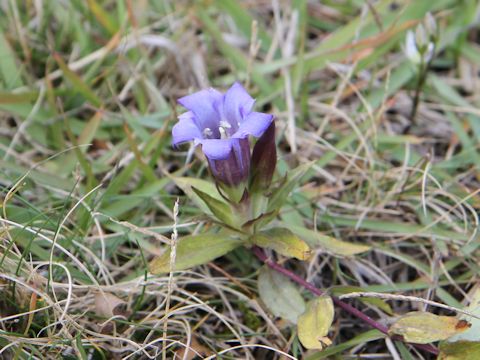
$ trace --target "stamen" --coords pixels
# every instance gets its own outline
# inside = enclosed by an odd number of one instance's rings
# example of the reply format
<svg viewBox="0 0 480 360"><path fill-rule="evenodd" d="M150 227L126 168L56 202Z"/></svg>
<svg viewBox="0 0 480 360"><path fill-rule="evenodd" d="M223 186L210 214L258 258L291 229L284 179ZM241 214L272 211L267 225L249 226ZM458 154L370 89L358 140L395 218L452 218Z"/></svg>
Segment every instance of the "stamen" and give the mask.
<svg viewBox="0 0 480 360"><path fill-rule="evenodd" d="M219 127L220 137L222 139L227 139L228 137L226 132L224 128L223 127Z"/></svg>
<svg viewBox="0 0 480 360"><path fill-rule="evenodd" d="M204 137L209 138L213 135L213 131L209 128L208 127L204 129L203 132Z"/></svg>
<svg viewBox="0 0 480 360"><path fill-rule="evenodd" d="M220 127L221 127L225 129L229 129L231 128L231 124L228 122L224 120L220 121Z"/></svg>

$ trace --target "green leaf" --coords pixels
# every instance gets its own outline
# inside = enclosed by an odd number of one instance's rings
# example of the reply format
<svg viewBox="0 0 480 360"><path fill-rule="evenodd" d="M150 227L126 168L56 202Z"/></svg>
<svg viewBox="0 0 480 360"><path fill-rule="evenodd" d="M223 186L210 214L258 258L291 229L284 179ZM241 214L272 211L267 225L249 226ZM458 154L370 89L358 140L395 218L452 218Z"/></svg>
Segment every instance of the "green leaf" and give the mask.
<svg viewBox="0 0 480 360"><path fill-rule="evenodd" d="M310 255L310 249L308 245L289 230L285 228L274 228L269 230L258 233L252 236L251 240L254 244L264 248L272 249L282 255L289 257L294 257L300 260L306 260Z"/></svg>
<svg viewBox="0 0 480 360"><path fill-rule="evenodd" d="M480 359L480 342L461 341L451 343L447 342L441 343L439 349L440 353L437 359L440 360L476 360Z"/></svg>
<svg viewBox="0 0 480 360"><path fill-rule="evenodd" d="M280 208L286 200L290 193L305 174L311 167L314 162L312 161L299 166L296 168L288 172L288 173L279 187L274 190L270 197L267 210L268 212L276 210Z"/></svg>
<svg viewBox="0 0 480 360"><path fill-rule="evenodd" d="M115 23L115 22L108 12L103 9L95 0L88 0L87 2L91 12L93 13L95 17L98 21L110 34L114 34L117 30L118 32L118 27Z"/></svg>
<svg viewBox="0 0 480 360"><path fill-rule="evenodd" d="M310 301L307 305L306 311L299 317L297 326L299 339L303 346L309 349L317 349L321 350L331 344L331 340L327 336L328 333L334 318L334 307L332 299L328 296L322 296Z"/></svg>
<svg viewBox="0 0 480 360"><path fill-rule="evenodd" d="M310 230L303 227L293 225L288 227L295 233L309 244L311 248L320 247L331 253L335 255L342 256L352 256L360 253L365 252L370 250L370 246L358 244L351 243L339 240L329 236L324 235L316 231Z"/></svg>
<svg viewBox="0 0 480 360"><path fill-rule="evenodd" d="M377 330L370 330L356 336L349 340L341 343L337 345L332 346L320 352L315 352L308 356L304 357L304 360L334 359L333 355L337 354L355 346L377 340L385 338L384 334Z"/></svg>
<svg viewBox="0 0 480 360"><path fill-rule="evenodd" d="M53 52L53 56L63 73L65 77L70 81L74 88L93 104L97 107L100 107L102 103L93 90L83 81L81 77L71 70L59 54Z"/></svg>
<svg viewBox="0 0 480 360"><path fill-rule="evenodd" d="M266 306L274 315L290 321L292 323L296 323L298 317L305 311L305 303L298 289L284 276L272 270L267 267L263 267L259 272L258 283L258 288L261 299Z"/></svg>
<svg viewBox="0 0 480 360"><path fill-rule="evenodd" d="M458 318L451 316L440 316L425 312L410 312L398 318L389 330L389 335L401 335L406 342L424 344L447 339L456 334L465 331L469 328L470 324L464 320L459 320Z"/></svg>
<svg viewBox="0 0 480 360"><path fill-rule="evenodd" d="M215 217L222 222L233 227L236 227L235 222L235 218L230 207L224 202L215 198L204 192L192 186L192 190L199 196L208 207Z"/></svg>
<svg viewBox="0 0 480 360"><path fill-rule="evenodd" d="M187 269L199 265L204 264L219 257L244 244L240 239L224 234L203 234L197 235L187 236L179 239L176 247L175 262L173 269L177 271ZM155 274L168 273L171 268L170 262L171 258L171 249L168 249L164 254L154 259L150 264L149 269L151 273Z"/></svg>
<svg viewBox="0 0 480 360"><path fill-rule="evenodd" d="M211 213L208 207L204 202L191 188L194 187L198 189L216 199L220 201L224 201L213 182L191 177L180 177L170 176L173 182L186 193L189 198L193 201L203 210L208 213Z"/></svg>
<svg viewBox="0 0 480 360"><path fill-rule="evenodd" d="M3 31L0 31L0 80L2 80L0 83L0 87L6 89L14 89L23 85L21 77L21 66L19 66L20 61L18 61L16 54L5 37Z"/></svg>
<svg viewBox="0 0 480 360"><path fill-rule="evenodd" d="M83 347L81 334L79 331L75 337L75 341L78 352L77 353L80 357L81 360L87 360L88 358L87 354L84 347Z"/></svg>

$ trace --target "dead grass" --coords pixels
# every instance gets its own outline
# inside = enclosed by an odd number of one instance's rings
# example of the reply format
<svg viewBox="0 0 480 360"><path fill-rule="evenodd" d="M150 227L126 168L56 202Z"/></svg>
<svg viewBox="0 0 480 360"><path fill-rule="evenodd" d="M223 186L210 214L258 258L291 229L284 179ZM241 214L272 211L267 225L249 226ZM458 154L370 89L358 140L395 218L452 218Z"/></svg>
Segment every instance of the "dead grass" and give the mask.
<svg viewBox="0 0 480 360"><path fill-rule="evenodd" d="M335 257L325 248L316 249L310 262L289 261L284 264L325 290L355 286L389 303L393 313L428 309L442 314L466 304L478 281L479 142L479 59L478 30L474 25L475 2L399 2L396 9L389 1L361 2L250 1L174 2L93 1L71 3L53 0L26 2L0 1L0 183L2 187L0 274L0 357L7 359L144 359L148 358L319 359L327 354L304 351L289 323L272 317L257 295L256 274L260 265L247 250L239 250L209 265L166 276L151 276L146 269L149 260L163 252L177 236L200 232L212 226L165 174L175 173L204 178L209 177L202 159L193 151L174 151L170 146L170 131L177 113L176 98L208 85L226 89L235 79L247 83L257 99L257 108L276 114L279 142L279 174L310 160L316 161L301 187L294 191L277 222L311 227L342 240L371 245L374 250L354 258ZM345 358L429 358L408 346L375 335L364 324L342 312L337 312L331 354L342 353ZM435 14L441 31L439 51L421 98L416 125L409 120L416 71L401 52L405 29L415 26L428 10ZM355 302L363 311L385 323L391 318L383 306Z"/></svg>

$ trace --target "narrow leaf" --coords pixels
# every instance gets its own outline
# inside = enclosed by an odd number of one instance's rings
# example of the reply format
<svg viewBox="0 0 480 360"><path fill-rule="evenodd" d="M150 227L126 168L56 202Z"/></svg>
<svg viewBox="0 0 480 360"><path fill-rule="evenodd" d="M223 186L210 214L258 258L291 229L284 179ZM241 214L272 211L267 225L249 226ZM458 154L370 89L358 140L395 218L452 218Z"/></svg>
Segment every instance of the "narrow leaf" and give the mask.
<svg viewBox="0 0 480 360"><path fill-rule="evenodd" d="M301 238L307 242L312 248L320 247L331 253L335 255L342 256L352 256L364 252L369 251L370 247L366 245L358 244L351 243L339 240L329 236L324 235L316 231L310 230L306 228L292 225L288 227Z"/></svg>
<svg viewBox="0 0 480 360"><path fill-rule="evenodd" d="M0 85L3 84L2 89L14 89L22 86L23 85L22 81L20 61L19 62L17 58L16 53L12 48L6 38L3 32L0 29L0 81L1 79Z"/></svg>
<svg viewBox="0 0 480 360"><path fill-rule="evenodd" d="M299 317L297 326L299 339L303 346L309 349L317 349L321 350L331 344L331 340L327 336L328 333L334 318L334 307L332 299L328 296L322 296L308 302L306 311Z"/></svg>
<svg viewBox="0 0 480 360"><path fill-rule="evenodd" d="M289 257L294 257L300 260L306 260L310 255L310 249L308 245L289 230L285 228L276 228L258 233L251 238L253 243L261 247L272 249L282 255Z"/></svg>
<svg viewBox="0 0 480 360"><path fill-rule="evenodd" d="M200 209L209 214L212 214L209 208L206 204L195 192L192 188L194 187L199 190L210 195L212 197L220 201L223 201L223 199L213 183L205 180L191 177L179 177L169 176L175 184L184 191L187 195Z"/></svg>
<svg viewBox="0 0 480 360"><path fill-rule="evenodd" d="M117 26L114 21L110 16L107 11L106 11L94 0L88 0L87 2L90 9L95 16L98 21L110 34L114 34L117 30Z"/></svg>
<svg viewBox="0 0 480 360"><path fill-rule="evenodd" d="M29 103L36 99L38 97L38 93L34 92L11 93L6 92L0 92L0 104L10 104L25 103Z"/></svg>
<svg viewBox="0 0 480 360"><path fill-rule="evenodd" d="M83 82L79 75L72 71L64 61L60 55L56 53L52 53L54 58L58 64L64 75L71 83L78 92L80 93L94 105L100 108L101 104L101 101L93 91L87 84Z"/></svg>
<svg viewBox="0 0 480 360"><path fill-rule="evenodd" d="M439 316L425 312L411 312L402 316L390 327L389 332L390 335L401 335L405 341L413 343L424 344L447 339L452 336L468 329L470 325L467 321L451 316Z"/></svg>
<svg viewBox="0 0 480 360"><path fill-rule="evenodd" d="M217 219L224 223L233 227L235 227L235 223L234 216L231 209L225 202L221 201L198 189L192 186L192 190L199 196L208 207Z"/></svg>
<svg viewBox="0 0 480 360"><path fill-rule="evenodd" d="M188 236L179 239L176 248L174 271L183 270L199 265L204 264L227 253L243 244L239 239L223 234L203 234ZM150 264L150 272L154 274L168 273L171 267L170 262L171 258L170 254L171 250L169 249L162 255L154 259Z"/></svg>
<svg viewBox="0 0 480 360"><path fill-rule="evenodd" d="M103 117L103 111L97 111L92 118L88 121L86 125L83 129L78 139L78 143L79 145L90 144L92 140L93 140L100 125ZM81 150L85 152L88 148L84 147Z"/></svg>
<svg viewBox="0 0 480 360"><path fill-rule="evenodd" d="M292 323L296 323L298 317L305 311L305 303L298 289L284 276L264 266L260 271L258 279L258 288L260 296L263 302L274 315L290 321Z"/></svg>
<svg viewBox="0 0 480 360"><path fill-rule="evenodd" d="M376 330L370 330L360 334L347 341L345 341L337 345L332 346L320 352L318 351L311 354L303 358L305 360L335 359L334 355L343 352L348 349L361 344L365 344L369 342L374 341L385 338L385 335L379 331L375 329Z"/></svg>
<svg viewBox="0 0 480 360"><path fill-rule="evenodd" d="M88 358L87 353L83 345L82 341L82 337L80 331L75 337L75 341L77 350L78 350L77 354L78 354L80 359L83 360L87 360Z"/></svg>

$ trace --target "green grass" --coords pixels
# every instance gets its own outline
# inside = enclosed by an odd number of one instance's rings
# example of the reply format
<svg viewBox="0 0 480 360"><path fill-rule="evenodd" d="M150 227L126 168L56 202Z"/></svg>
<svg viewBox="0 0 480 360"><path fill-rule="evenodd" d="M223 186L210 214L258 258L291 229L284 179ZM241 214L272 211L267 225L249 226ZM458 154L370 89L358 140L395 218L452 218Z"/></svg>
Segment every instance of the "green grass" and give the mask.
<svg viewBox="0 0 480 360"><path fill-rule="evenodd" d="M258 108L276 115L280 175L299 164L315 161L277 220L283 226L307 226L334 238L372 246L372 251L350 258L335 257L324 248L317 249L309 262L289 261L288 266L323 289L338 286L359 287L365 291L415 296L459 308L479 275L480 141L479 83L480 52L478 23L474 23L479 4L475 0L403 1L369 1L322 1L293 0L278 8L268 1L148 1L108 0L70 1L49 0L28 2L0 0L0 236L0 356L9 359L87 359L183 357L189 347L188 360L196 350L202 358L216 354L225 359L282 358L282 351L296 358L318 359L334 355L387 354L417 354L410 346L396 343L386 347L384 338L350 315L337 311L332 333L333 346L324 353L304 350L295 336L295 327L272 317L257 295L256 276L260 264L243 248L209 264L170 277L149 275L146 264L164 251L176 220L179 236L203 231L213 225L173 182L169 174L207 179L209 174L200 153L172 150L170 131L180 111L175 99L206 86L225 89L236 80L248 85ZM413 125L409 117L416 80L415 67L403 55L404 32L415 27L429 11L435 15L440 31L439 49L422 92L418 117ZM388 301L395 314L424 308L417 303ZM390 317L373 304L355 303L373 317L385 322ZM181 211L175 220L173 208L178 197ZM252 52L251 42L259 46Z"/></svg>

